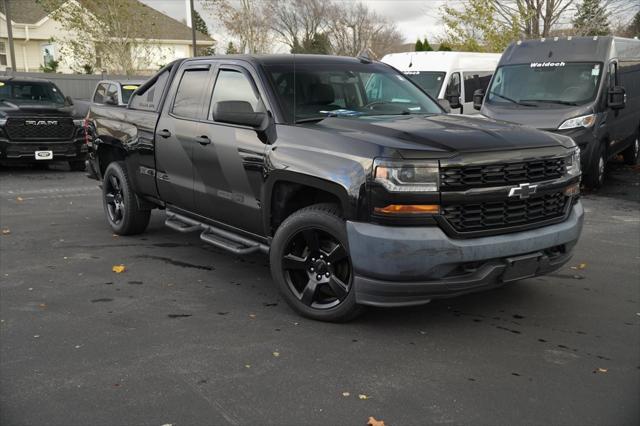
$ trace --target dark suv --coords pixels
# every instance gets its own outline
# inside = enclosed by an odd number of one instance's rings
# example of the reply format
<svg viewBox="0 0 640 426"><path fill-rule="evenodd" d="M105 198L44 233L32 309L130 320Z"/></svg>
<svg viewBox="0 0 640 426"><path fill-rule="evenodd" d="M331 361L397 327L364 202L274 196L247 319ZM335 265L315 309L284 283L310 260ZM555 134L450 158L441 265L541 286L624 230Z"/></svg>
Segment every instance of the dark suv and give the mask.
<svg viewBox="0 0 640 426"><path fill-rule="evenodd" d="M306 55L228 56L179 60L167 66L135 92L127 108L117 109L92 105L88 117L91 171L101 181L107 220L114 232L125 235L144 232L152 208L166 210L166 225L180 232L199 232L202 240L238 255L261 251L270 255L272 275L288 303L299 313L318 320L339 321L355 317L364 305L385 306L413 305L488 288L555 270L568 261L582 229L583 211L579 198L580 165L578 149L569 137L479 118L447 115L433 99L391 67L365 59Z"/></svg>

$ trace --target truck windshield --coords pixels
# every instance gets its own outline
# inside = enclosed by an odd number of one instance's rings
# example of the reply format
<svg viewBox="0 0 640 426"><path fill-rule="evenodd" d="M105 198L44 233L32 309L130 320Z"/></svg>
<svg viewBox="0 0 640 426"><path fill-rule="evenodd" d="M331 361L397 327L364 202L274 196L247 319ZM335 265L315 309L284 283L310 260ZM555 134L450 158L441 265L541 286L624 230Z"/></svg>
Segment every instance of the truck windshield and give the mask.
<svg viewBox="0 0 640 426"><path fill-rule="evenodd" d="M409 71L402 72L415 83L432 97L435 99L438 98L446 73L442 72Z"/></svg>
<svg viewBox="0 0 640 426"><path fill-rule="evenodd" d="M382 64L344 63L296 64L294 73L294 64L280 64L266 67L288 122L295 122L319 120L329 116L352 117L442 113L441 108L430 98L401 74Z"/></svg>
<svg viewBox="0 0 640 426"><path fill-rule="evenodd" d="M489 103L500 104L517 104L525 106L539 106L552 104L561 105L580 105L592 101L596 96L602 70L602 63L536 62L529 64L507 65L498 68L488 90L487 99Z"/></svg>
<svg viewBox="0 0 640 426"><path fill-rule="evenodd" d="M4 81L0 83L0 100L8 101L16 104L39 103L43 102L65 105L65 98L56 86L46 82Z"/></svg>

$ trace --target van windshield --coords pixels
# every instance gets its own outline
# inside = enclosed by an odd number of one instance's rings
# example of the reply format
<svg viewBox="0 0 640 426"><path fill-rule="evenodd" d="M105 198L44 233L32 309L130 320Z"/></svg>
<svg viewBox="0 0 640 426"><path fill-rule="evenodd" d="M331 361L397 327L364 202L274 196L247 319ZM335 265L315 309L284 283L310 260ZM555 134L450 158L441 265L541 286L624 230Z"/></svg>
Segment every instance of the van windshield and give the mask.
<svg viewBox="0 0 640 426"><path fill-rule="evenodd" d="M497 104L506 104L513 103L529 107L545 104L568 105L582 105L595 99L602 71L602 63L536 62L529 64L508 65L498 67L487 94L487 102Z"/></svg>
<svg viewBox="0 0 640 426"><path fill-rule="evenodd" d="M350 117L420 114L435 114L443 112L439 105L401 74L382 64L344 63L325 63L323 64L296 64L294 73L293 64L279 64L265 67L270 77L288 122L295 122L319 120L329 116Z"/></svg>
<svg viewBox="0 0 640 426"><path fill-rule="evenodd" d="M414 71L404 71L403 73L433 98L437 99L441 89L446 73L444 72L436 72Z"/></svg>
<svg viewBox="0 0 640 426"><path fill-rule="evenodd" d="M65 98L57 87L53 84L48 82L14 81L9 81L0 82L0 100L9 101L16 104L43 103L41 102L65 105Z"/></svg>

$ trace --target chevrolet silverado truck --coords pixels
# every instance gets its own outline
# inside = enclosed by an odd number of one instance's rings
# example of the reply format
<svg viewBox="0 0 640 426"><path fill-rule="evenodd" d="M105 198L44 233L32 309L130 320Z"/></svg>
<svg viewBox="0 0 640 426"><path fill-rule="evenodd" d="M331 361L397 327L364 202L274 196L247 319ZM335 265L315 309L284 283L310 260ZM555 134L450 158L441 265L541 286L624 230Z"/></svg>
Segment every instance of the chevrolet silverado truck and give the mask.
<svg viewBox="0 0 640 426"><path fill-rule="evenodd" d="M87 118L90 170L100 182L107 222L115 234L126 235L144 232L152 209L163 209L167 226L179 232L199 232L201 240L240 256L259 251L269 255L272 277L288 304L298 313L317 320L346 322L368 306L405 306L482 290L556 270L569 260L582 229L583 209L579 199L580 153L570 137L487 119L449 115L427 94L391 66L361 58L306 55L230 56L181 59L168 65L138 89L125 109L92 105Z"/></svg>
<svg viewBox="0 0 640 426"><path fill-rule="evenodd" d="M31 78L1 77L0 82L0 163L36 163L40 165L46 165L54 161L67 161L72 171L84 171L87 152L82 120L74 119L73 115L74 105L70 98L64 96L58 87L48 80Z"/></svg>

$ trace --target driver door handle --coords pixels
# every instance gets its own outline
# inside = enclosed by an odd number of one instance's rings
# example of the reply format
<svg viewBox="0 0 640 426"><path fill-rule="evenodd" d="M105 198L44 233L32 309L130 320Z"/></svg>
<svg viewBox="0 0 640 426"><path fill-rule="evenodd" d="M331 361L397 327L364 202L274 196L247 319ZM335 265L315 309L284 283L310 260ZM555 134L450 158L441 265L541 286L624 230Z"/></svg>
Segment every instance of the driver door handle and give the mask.
<svg viewBox="0 0 640 426"><path fill-rule="evenodd" d="M211 141L208 136L204 135L203 135L195 138L198 143L202 145L207 145L211 143Z"/></svg>
<svg viewBox="0 0 640 426"><path fill-rule="evenodd" d="M168 138L171 136L171 132L170 131L166 129L163 129L159 131L158 130L157 135L158 135L163 138Z"/></svg>

